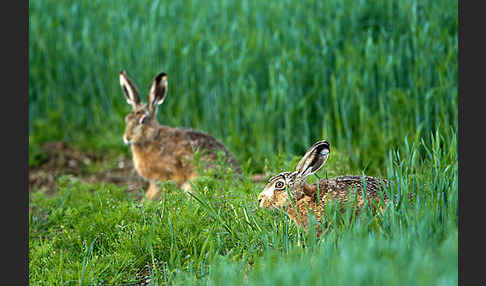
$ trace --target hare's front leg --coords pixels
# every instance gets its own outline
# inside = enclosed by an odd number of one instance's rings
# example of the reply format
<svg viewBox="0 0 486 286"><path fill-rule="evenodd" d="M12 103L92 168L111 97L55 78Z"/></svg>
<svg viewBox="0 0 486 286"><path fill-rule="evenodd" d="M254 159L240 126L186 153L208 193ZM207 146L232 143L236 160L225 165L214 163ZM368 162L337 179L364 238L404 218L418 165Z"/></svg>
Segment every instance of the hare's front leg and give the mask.
<svg viewBox="0 0 486 286"><path fill-rule="evenodd" d="M160 189L157 185L155 180L151 180L147 191L145 195L146 198L150 200L154 200L159 194L161 190Z"/></svg>
<svg viewBox="0 0 486 286"><path fill-rule="evenodd" d="M187 193L188 192L193 192L192 186L190 185L189 181L187 181L183 183L180 188L185 192Z"/></svg>

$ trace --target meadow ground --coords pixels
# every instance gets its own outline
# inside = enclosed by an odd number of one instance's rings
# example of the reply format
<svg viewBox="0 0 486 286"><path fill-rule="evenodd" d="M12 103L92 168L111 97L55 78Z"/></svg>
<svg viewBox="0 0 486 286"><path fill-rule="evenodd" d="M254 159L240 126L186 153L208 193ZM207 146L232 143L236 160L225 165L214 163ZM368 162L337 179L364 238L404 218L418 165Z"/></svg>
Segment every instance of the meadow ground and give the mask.
<svg viewBox="0 0 486 286"><path fill-rule="evenodd" d="M162 285L321 285L456 285L458 280L457 151L457 1L239 1L87 1L83 2L43 0L29 2L29 176L30 184L29 215L29 280L31 285L127 285L147 282ZM136 176L131 165L129 149L122 144L123 116L130 110L119 87L118 72L124 68L144 93L154 75L163 70L169 75L169 93L157 116L162 124L195 128L211 134L227 145L241 163L245 177L238 182L230 170L220 169L216 179L211 172L195 181L195 196L184 194L171 182L163 183L164 195L160 202L139 202L146 183ZM318 177L358 174L386 177L395 183L386 191L396 202L380 217L364 211L358 219L330 207L326 216L330 229L318 240L312 230L304 233L281 212L258 209L256 198L265 183L251 180L253 174L271 175L292 168L310 145L321 138L331 142L331 156ZM413 192L414 202L406 199Z"/></svg>

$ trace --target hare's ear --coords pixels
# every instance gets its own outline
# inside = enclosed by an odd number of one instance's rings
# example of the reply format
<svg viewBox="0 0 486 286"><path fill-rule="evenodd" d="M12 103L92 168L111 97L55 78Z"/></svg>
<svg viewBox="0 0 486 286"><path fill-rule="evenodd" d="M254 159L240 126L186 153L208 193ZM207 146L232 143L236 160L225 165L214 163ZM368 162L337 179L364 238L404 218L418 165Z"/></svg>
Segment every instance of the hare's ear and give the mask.
<svg viewBox="0 0 486 286"><path fill-rule="evenodd" d="M156 111L157 106L164 102L167 92L168 85L167 81L167 77L166 73L162 72L157 75L154 79L149 91L148 98L148 104L152 112Z"/></svg>
<svg viewBox="0 0 486 286"><path fill-rule="evenodd" d="M136 106L141 104L139 93L135 85L128 77L125 71L123 70L121 71L120 72L120 84L124 92L127 101L133 108Z"/></svg>
<svg viewBox="0 0 486 286"><path fill-rule="evenodd" d="M298 164L296 168L297 178L303 179L308 176L315 173L323 166L327 159L330 151L330 145L326 140L316 142L314 145L311 146L311 147L301 159Z"/></svg>

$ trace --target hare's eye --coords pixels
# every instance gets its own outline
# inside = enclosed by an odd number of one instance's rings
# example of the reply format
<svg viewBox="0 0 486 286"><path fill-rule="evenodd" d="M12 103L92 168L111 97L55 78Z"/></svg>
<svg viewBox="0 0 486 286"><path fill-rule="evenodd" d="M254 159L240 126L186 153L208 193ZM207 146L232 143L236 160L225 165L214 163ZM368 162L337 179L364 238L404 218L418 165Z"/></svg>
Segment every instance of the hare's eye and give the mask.
<svg viewBox="0 0 486 286"><path fill-rule="evenodd" d="M277 181L275 185L276 188L282 188L284 185L282 181Z"/></svg>
<svg viewBox="0 0 486 286"><path fill-rule="evenodd" d="M148 122L149 116L143 116L140 120L140 124L144 124Z"/></svg>

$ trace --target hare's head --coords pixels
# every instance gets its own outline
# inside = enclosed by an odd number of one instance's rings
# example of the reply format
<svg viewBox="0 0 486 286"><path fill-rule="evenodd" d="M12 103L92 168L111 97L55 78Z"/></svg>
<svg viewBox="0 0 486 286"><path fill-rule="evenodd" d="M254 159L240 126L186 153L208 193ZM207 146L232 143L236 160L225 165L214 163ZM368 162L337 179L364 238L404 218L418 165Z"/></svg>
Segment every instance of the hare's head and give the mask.
<svg viewBox="0 0 486 286"><path fill-rule="evenodd" d="M142 142L149 137L151 133L155 132L155 126L157 126L156 114L158 105L160 105L165 99L167 91L167 75L163 72L158 74L153 80L147 98L148 103L142 103L138 90L134 83L128 77L123 69L120 73L120 83L127 101L132 107L132 111L125 117L126 127L123 139L126 144L129 144Z"/></svg>
<svg viewBox="0 0 486 286"><path fill-rule="evenodd" d="M300 160L294 172L283 172L269 179L269 181L258 197L260 207L269 209L285 207L290 204L289 196L286 188L288 188L293 199L298 200L303 196L303 185L305 182L306 177L317 172L324 164L329 156L330 146L327 141L323 140L315 143Z"/></svg>

